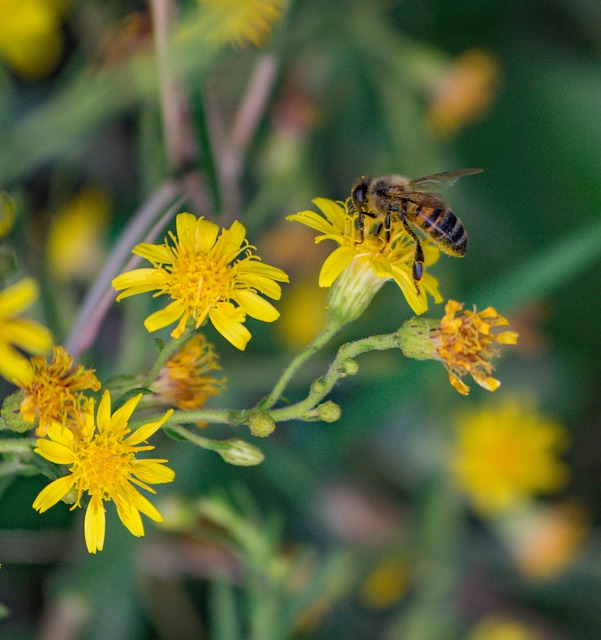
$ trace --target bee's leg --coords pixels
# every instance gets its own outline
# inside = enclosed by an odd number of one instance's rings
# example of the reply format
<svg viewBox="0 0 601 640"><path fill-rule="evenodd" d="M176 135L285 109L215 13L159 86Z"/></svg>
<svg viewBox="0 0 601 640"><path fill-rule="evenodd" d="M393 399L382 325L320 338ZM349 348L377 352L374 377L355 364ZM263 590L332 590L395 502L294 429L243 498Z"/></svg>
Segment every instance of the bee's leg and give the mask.
<svg viewBox="0 0 601 640"><path fill-rule="evenodd" d="M365 225L364 221L364 217L365 213L360 210L358 211L357 226L359 232L359 236L360 238L359 243L362 243L364 240L364 229Z"/></svg>
<svg viewBox="0 0 601 640"><path fill-rule="evenodd" d="M384 223L386 242L387 244L390 243L391 233L391 212L387 210Z"/></svg>
<svg viewBox="0 0 601 640"><path fill-rule="evenodd" d="M419 295L420 293L419 282L423 275L423 267L425 260L423 249L420 239L409 225L405 217L402 218L403 225L405 230L414 241L415 245L414 257L412 269L412 273L417 292Z"/></svg>

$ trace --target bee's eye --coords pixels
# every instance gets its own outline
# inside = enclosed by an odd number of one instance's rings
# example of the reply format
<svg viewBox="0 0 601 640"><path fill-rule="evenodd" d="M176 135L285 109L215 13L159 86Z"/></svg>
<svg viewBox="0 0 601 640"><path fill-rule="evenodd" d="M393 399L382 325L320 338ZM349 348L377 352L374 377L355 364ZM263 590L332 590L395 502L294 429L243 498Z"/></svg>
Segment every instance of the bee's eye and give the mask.
<svg viewBox="0 0 601 640"><path fill-rule="evenodd" d="M367 192L367 185L362 182L355 186L353 190L351 195L354 200L361 205L365 203Z"/></svg>

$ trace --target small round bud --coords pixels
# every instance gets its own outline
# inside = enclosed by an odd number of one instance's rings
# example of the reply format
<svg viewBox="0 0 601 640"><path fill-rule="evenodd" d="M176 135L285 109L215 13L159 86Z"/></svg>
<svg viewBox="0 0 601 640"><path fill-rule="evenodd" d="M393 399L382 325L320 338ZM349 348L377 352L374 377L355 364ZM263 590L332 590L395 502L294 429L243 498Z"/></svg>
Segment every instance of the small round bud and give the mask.
<svg viewBox="0 0 601 640"><path fill-rule="evenodd" d="M276 428L276 424L272 417L268 413L258 412L251 415L248 421L248 426L252 435L258 437L266 437L272 434Z"/></svg>
<svg viewBox="0 0 601 640"><path fill-rule="evenodd" d="M323 396L326 390L326 388L322 379L319 378L313 382L311 386L311 394L319 396Z"/></svg>
<svg viewBox="0 0 601 640"><path fill-rule="evenodd" d="M236 438L225 440L222 444L227 444L227 448L223 450L216 450L224 460L230 464L240 466L253 466L261 463L264 459L264 455L259 448L243 440Z"/></svg>
<svg viewBox="0 0 601 640"><path fill-rule="evenodd" d="M322 421L327 423L331 423L335 422L340 419L341 413L341 409L339 405L331 401L327 401L317 406L317 414Z"/></svg>
<svg viewBox="0 0 601 640"><path fill-rule="evenodd" d="M25 394L22 390L19 390L6 397L0 410L0 416L3 422L3 427L17 433L24 433L31 430L36 424L23 420L20 411L20 406Z"/></svg>

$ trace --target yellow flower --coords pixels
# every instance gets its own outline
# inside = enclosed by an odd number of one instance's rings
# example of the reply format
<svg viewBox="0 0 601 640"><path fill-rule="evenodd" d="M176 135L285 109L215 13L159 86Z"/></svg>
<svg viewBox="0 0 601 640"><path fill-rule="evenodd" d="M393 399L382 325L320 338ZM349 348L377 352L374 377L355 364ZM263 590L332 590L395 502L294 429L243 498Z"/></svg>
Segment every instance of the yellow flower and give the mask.
<svg viewBox="0 0 601 640"><path fill-rule="evenodd" d="M36 429L36 435L44 436L54 420L64 424L71 418L74 422L87 405L87 400L82 391L86 389L99 390L102 385L92 370L86 369L81 365L73 368L73 359L62 346L54 346L52 359L49 364L42 355L31 358L31 367L25 377L16 381L25 394L20 406L20 413L23 420L33 422L39 417L39 423Z"/></svg>
<svg viewBox="0 0 601 640"><path fill-rule="evenodd" d="M33 79L44 76L51 72L59 62L64 46L64 38L61 25L67 2L60 0L1 0L0 5L0 56L20 75L29 79Z"/></svg>
<svg viewBox="0 0 601 640"><path fill-rule="evenodd" d="M124 290L117 297L118 301L129 296L156 290L154 297L167 293L172 300L167 307L151 314L144 323L148 331L153 332L180 320L171 334L174 338L181 336L190 317L198 329L208 318L216 329L238 349L244 350L252 335L244 325L247 315L265 322L274 322L279 316L278 311L257 293L261 293L277 300L281 295L281 289L277 282L288 282L288 276L278 268L262 263L259 257L252 254L252 247L245 238L245 227L237 220L219 235L219 226L189 213L180 213L176 218L177 234L169 233L171 244L166 240L162 245L142 243L135 246L132 252L152 262L153 268L134 269L115 278L112 284L116 290Z"/></svg>
<svg viewBox="0 0 601 640"><path fill-rule="evenodd" d="M0 292L0 375L10 381L27 376L31 364L15 347L31 353L43 353L49 350L52 345L52 337L50 331L36 322L17 316L25 309L31 305L38 295L38 287L34 280L26 278Z"/></svg>
<svg viewBox="0 0 601 640"><path fill-rule="evenodd" d="M330 287L349 268L357 284L354 291L345 287L344 292L340 292L340 302L351 305L355 296L371 298L383 283L391 279L397 283L410 306L417 315L428 309L427 293L438 303L442 301L437 280L425 271L418 292L413 279L412 270L415 244L400 224L394 231L389 242L376 233L371 233L367 219L363 242L355 225L357 214L349 212L349 205L322 198L317 198L312 201L324 215L308 210L287 217L288 220L300 222L322 233L315 239L316 243L326 240L333 240L339 245L324 262L319 277L319 287ZM438 260L439 249L424 241L425 268Z"/></svg>
<svg viewBox="0 0 601 640"><path fill-rule="evenodd" d="M50 270L54 276L62 280L72 278L86 281L96 276L101 265L103 257L103 235L106 230L110 206L110 199L108 193L98 187L87 186L65 204L57 213L52 222L48 235L47 256Z"/></svg>
<svg viewBox="0 0 601 640"><path fill-rule="evenodd" d="M163 464L167 460L157 459L135 459L138 453L155 448L143 443L159 429L174 411L169 410L160 420L144 425L132 433L127 424L143 394L133 397L112 414L110 393L106 390L99 404L95 426L93 413L94 403L90 398L88 409L79 420L76 429L67 428L55 421L48 430L48 438L38 439L35 452L56 465L69 465L68 473L49 484L37 495L32 507L42 513L72 492L76 493L75 503L72 508L80 507L83 494L89 495L84 524L84 531L87 548L91 554L103 549L105 533L105 514L104 501L114 501L120 520L134 536L144 536L144 530L140 512L157 522L163 521L161 515L151 503L137 490L136 486L155 493L147 483L157 484L170 482L174 479L175 473Z"/></svg>
<svg viewBox="0 0 601 640"><path fill-rule="evenodd" d="M407 560L399 557L386 557L376 566L368 576L361 589L361 598L368 607L375 610L382 610L398 603L400 599L407 594L410 580Z"/></svg>
<svg viewBox="0 0 601 640"><path fill-rule="evenodd" d="M434 95L427 114L428 123L433 131L443 137L455 134L465 123L478 119L488 110L496 92L499 78L499 65L496 59L487 52L475 50L469 50L457 59L435 90Z"/></svg>
<svg viewBox="0 0 601 640"><path fill-rule="evenodd" d="M498 615L490 615L481 619L473 628L469 634L467 640L543 640L542 636L537 633L533 628L521 622Z"/></svg>
<svg viewBox="0 0 601 640"><path fill-rule="evenodd" d="M431 336L437 350L438 358L448 370L451 385L461 394L469 395L469 388L460 378L468 374L482 387L490 391L496 390L502 383L490 375L495 369L490 359L501 354L498 345L505 344L516 344L518 334L512 331L492 332L494 328L507 325L508 321L491 306L480 312L462 311L463 304L450 299L445 306L445 314L440 323L440 327L432 329Z"/></svg>
<svg viewBox="0 0 601 640"><path fill-rule="evenodd" d="M189 340L173 355L166 362L159 373L151 388L163 402L183 410L201 408L211 396L222 393L226 384L225 378L216 378L210 373L221 369L218 363L218 358L214 351L213 347L202 334L197 334Z"/></svg>
<svg viewBox="0 0 601 640"><path fill-rule="evenodd" d="M272 24L280 17L284 3L283 0L198 0L201 11L201 24L208 31L210 41L215 44L228 43L239 45L250 42L257 46L263 43L270 33Z"/></svg>
<svg viewBox="0 0 601 640"><path fill-rule="evenodd" d="M486 406L463 415L457 422L457 436L451 463L457 485L467 493L475 509L483 515L491 515L517 509L534 494L555 492L565 485L568 477L568 468L559 458L567 446L567 433L561 424L538 413L526 402L508 398L503 404Z"/></svg>

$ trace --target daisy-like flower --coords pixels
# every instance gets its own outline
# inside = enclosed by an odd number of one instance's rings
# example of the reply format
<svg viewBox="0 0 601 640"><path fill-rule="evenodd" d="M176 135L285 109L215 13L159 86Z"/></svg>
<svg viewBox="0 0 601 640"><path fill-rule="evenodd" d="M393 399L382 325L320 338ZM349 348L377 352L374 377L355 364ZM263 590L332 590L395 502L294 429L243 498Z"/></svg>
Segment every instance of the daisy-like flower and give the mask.
<svg viewBox="0 0 601 640"><path fill-rule="evenodd" d="M523 400L510 398L500 405L489 405L459 416L457 422L457 436L451 462L451 467L457 486L467 493L473 506L480 514L488 516L519 508L535 494L555 492L564 486L568 477L568 469L559 457L567 447L568 438L564 427L554 420L538 413L531 404Z"/></svg>
<svg viewBox="0 0 601 640"><path fill-rule="evenodd" d="M37 354L46 352L52 347L52 336L48 329L34 321L18 316L32 304L38 295L38 286L34 280L26 278L0 292L0 375L10 381L27 376L30 364L27 358L22 355L18 349Z"/></svg>
<svg viewBox="0 0 601 640"><path fill-rule="evenodd" d="M43 437L54 420L65 424L70 419L75 422L79 414L87 406L87 399L83 391L87 389L98 391L102 385L92 370L85 368L81 365L73 367L73 359L62 346L54 346L52 360L48 363L44 356L31 357L31 365L25 377L15 381L25 394L20 406L20 413L23 420L33 422L39 417L36 435Z"/></svg>
<svg viewBox="0 0 601 640"><path fill-rule="evenodd" d="M117 297L118 301L128 296L155 291L154 297L167 293L172 300L167 307L151 314L144 323L148 331L153 332L178 321L170 336L176 338L182 335L189 317L198 329L208 318L216 329L231 343L240 350L244 350L252 335L244 325L247 315L265 322L274 322L280 313L258 293L276 300L281 297L281 289L277 282L288 282L288 277L282 270L264 263L251 252L253 248L245 238L245 227L237 220L219 235L219 225L187 213L180 213L176 218L176 234L169 232L170 242L166 239L162 245L140 243L132 251L151 262L154 267L138 269L122 274L113 280L113 288L122 292Z"/></svg>
<svg viewBox="0 0 601 640"><path fill-rule="evenodd" d="M225 388L226 382L225 378L216 378L214 372L221 370L213 347L202 334L197 334L189 340L173 355L165 363L151 387L160 400L166 404L171 405L183 410L201 408L210 397L221 393Z"/></svg>
<svg viewBox="0 0 601 640"><path fill-rule="evenodd" d="M314 239L316 243L326 240L334 240L339 246L325 260L319 275L319 287L330 287L338 278L344 283L329 300L330 307L340 307L342 315L352 319L365 308L378 289L388 280L393 279L400 288L408 303L416 314L424 313L428 307L427 293L438 303L442 301L437 280L425 271L417 291L412 272L415 246L414 242L400 225L393 229L389 243L379 233L372 233L367 219L363 241L356 226L357 213L349 211L349 205L323 198L317 198L313 201L323 214L308 210L287 217L288 220L297 221L322 233ZM438 260L439 249L427 242L423 242L426 268Z"/></svg>
<svg viewBox="0 0 601 640"><path fill-rule="evenodd" d="M202 24L207 27L208 37L215 44L230 43L240 46L248 41L257 46L263 43L270 33L272 24L281 16L284 0L197 0L200 6Z"/></svg>
<svg viewBox="0 0 601 640"><path fill-rule="evenodd" d="M95 426L93 399L89 400L88 410L82 414L75 429L66 428L58 422L53 422L48 431L48 438L38 439L35 452L51 462L60 465L68 465L68 473L49 484L37 495L32 507L42 514L72 491L77 495L72 509L80 507L84 493L89 495L84 524L86 547L91 554L103 549L105 534L105 510L103 502L112 500L115 504L119 518L127 529L135 536L139 537L145 534L140 512L157 522L163 521L160 513L138 490L136 486L155 493L148 483L155 484L171 482L176 474L164 465L165 459L137 459L138 453L154 449L151 445L143 444L160 428L173 412L169 410L160 420L144 425L132 433L128 426L128 422L143 394L131 398L120 408L112 414L110 393L106 390L99 404Z"/></svg>
<svg viewBox="0 0 601 640"><path fill-rule="evenodd" d="M517 343L518 333L514 331L496 332L492 329L507 325L508 321L491 306L480 312L463 310L463 304L450 299L446 304L444 317L440 320L425 318L413 318L404 323L398 333L399 344L405 356L421 360L435 359L441 362L448 371L450 383L461 395L468 395L470 390L461 378L469 374L481 387L494 392L502 383L490 375L494 370L492 358L500 355L500 345L511 345Z"/></svg>

